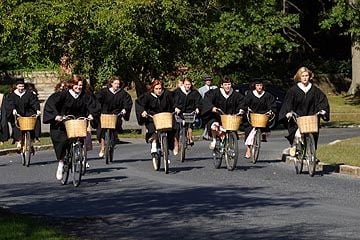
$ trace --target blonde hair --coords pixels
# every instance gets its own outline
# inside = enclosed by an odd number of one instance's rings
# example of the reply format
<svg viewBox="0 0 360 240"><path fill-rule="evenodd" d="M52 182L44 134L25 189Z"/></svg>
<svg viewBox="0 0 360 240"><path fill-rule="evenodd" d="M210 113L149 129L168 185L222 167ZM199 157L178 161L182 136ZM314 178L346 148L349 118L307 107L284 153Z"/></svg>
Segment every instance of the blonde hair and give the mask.
<svg viewBox="0 0 360 240"><path fill-rule="evenodd" d="M300 81L301 79L301 77L302 73L307 72L309 75L309 79L311 80L313 79L313 75L312 71L305 67L300 67L302 68L299 68L294 77L295 82L296 81Z"/></svg>

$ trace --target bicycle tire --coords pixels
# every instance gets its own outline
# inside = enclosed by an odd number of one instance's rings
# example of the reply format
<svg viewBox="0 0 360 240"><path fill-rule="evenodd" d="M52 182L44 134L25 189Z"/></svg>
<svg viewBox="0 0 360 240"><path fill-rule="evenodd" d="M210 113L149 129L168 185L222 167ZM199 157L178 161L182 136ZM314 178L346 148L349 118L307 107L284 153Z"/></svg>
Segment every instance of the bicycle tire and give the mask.
<svg viewBox="0 0 360 240"><path fill-rule="evenodd" d="M187 140L186 133L186 129L183 127L181 127L179 135L179 154L180 162L184 162L185 158L186 150L186 144Z"/></svg>
<svg viewBox="0 0 360 240"><path fill-rule="evenodd" d="M86 171L87 167L86 169L87 163L87 152L86 147L83 147L82 150L82 158L83 156L82 165L83 165L82 168L82 173L80 174L85 175L86 173Z"/></svg>
<svg viewBox="0 0 360 240"><path fill-rule="evenodd" d="M110 129L106 129L105 133L104 142L104 153L105 163L108 164L109 164L110 160Z"/></svg>
<svg viewBox="0 0 360 240"><path fill-rule="evenodd" d="M67 149L67 151L64 159L63 174L61 181L62 185L66 185L68 181L70 169L71 169L71 157L72 159L70 149Z"/></svg>
<svg viewBox="0 0 360 240"><path fill-rule="evenodd" d="M78 141L73 145L72 150L73 150L72 155L72 162L71 166L72 172L72 178L73 184L76 188L77 187L80 185L81 181L82 173L81 175L82 169L82 147L80 142Z"/></svg>
<svg viewBox="0 0 360 240"><path fill-rule="evenodd" d="M314 138L312 134L310 133L311 134L307 134L305 138L306 138L306 158L308 166L308 172L311 177L312 177L315 175L316 171L316 163L317 165L316 158L316 154Z"/></svg>
<svg viewBox="0 0 360 240"><path fill-rule="evenodd" d="M168 147L167 136L162 136L161 139L161 146L163 158L164 168L165 174L168 174L169 172L169 156Z"/></svg>
<svg viewBox="0 0 360 240"><path fill-rule="evenodd" d="M303 143L299 142L296 145L296 155L294 163L296 174L301 174L303 171L304 159L304 155L306 146Z"/></svg>
<svg viewBox="0 0 360 240"><path fill-rule="evenodd" d="M158 153L152 153L152 161L153 167L155 171L159 171L160 169L160 163L161 159Z"/></svg>
<svg viewBox="0 0 360 240"><path fill-rule="evenodd" d="M261 144L261 130L259 129L257 129L253 141L253 145L251 146L252 158L252 163L254 164L258 161L259 155Z"/></svg>
<svg viewBox="0 0 360 240"><path fill-rule="evenodd" d="M220 168L222 163L222 159L224 155L224 152L222 148L221 150L220 141L218 138L214 149L212 155L213 153L213 161L215 169L219 169Z"/></svg>
<svg viewBox="0 0 360 240"><path fill-rule="evenodd" d="M109 160L112 164L113 160L115 145L115 134L114 136L115 132L113 131L110 132L110 136L109 141L110 139L109 146Z"/></svg>
<svg viewBox="0 0 360 240"><path fill-rule="evenodd" d="M227 132L226 135L227 139L225 147L225 160L227 168L229 171L233 171L236 168L237 164L238 156L239 152L238 145L238 140L235 132Z"/></svg>
<svg viewBox="0 0 360 240"><path fill-rule="evenodd" d="M31 132L27 131L26 132L24 135L24 154L25 166L28 167L30 166L31 154L31 150L32 144L31 140L30 133Z"/></svg>

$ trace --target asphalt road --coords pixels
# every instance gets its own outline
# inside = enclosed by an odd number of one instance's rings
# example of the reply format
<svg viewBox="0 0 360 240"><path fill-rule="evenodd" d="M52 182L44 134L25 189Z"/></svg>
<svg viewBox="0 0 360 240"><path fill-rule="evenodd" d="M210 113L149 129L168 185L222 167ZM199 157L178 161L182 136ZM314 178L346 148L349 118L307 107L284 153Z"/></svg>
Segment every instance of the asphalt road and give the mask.
<svg viewBox="0 0 360 240"><path fill-rule="evenodd" d="M285 131L274 131L269 141L262 146L261 161L254 165L243 158L244 146L240 144L241 156L236 170L231 172L224 168L214 169L207 141L198 141L188 153L188 160L181 164L175 157L171 155L170 174L153 171L149 157L149 147L141 138L117 146L114 164L106 165L103 160L97 158L97 148L89 153L91 167L78 189L71 185L61 186L55 178L56 164L53 151L37 152L29 168L21 166L19 155L0 156L0 207L5 207L17 212L49 216L64 223L68 231L79 236L83 239L251 239L360 239L359 223L360 219L360 179L340 174L318 174L312 178L305 174L296 176L293 166L280 161L282 149L288 146L283 136ZM360 135L360 128L352 129L321 129L319 143L326 143L336 140Z"/></svg>

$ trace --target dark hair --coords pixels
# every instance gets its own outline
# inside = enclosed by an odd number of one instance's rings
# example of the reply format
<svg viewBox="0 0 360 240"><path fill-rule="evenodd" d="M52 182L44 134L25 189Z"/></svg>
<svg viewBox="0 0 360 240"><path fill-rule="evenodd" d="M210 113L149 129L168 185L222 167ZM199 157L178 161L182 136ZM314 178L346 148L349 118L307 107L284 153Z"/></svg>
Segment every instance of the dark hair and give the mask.
<svg viewBox="0 0 360 240"><path fill-rule="evenodd" d="M229 76L224 76L221 80L221 84L226 83L231 83L231 80Z"/></svg>
<svg viewBox="0 0 360 240"><path fill-rule="evenodd" d="M56 85L54 91L55 89L55 92L61 91L67 89L68 84L67 81L63 80L61 81L57 84ZM62 84L64 84L64 88L62 90L60 89Z"/></svg>
<svg viewBox="0 0 360 240"><path fill-rule="evenodd" d="M25 89L26 89L33 92L37 95L38 95L38 91L35 86L35 84L31 83L26 83L25 85Z"/></svg>

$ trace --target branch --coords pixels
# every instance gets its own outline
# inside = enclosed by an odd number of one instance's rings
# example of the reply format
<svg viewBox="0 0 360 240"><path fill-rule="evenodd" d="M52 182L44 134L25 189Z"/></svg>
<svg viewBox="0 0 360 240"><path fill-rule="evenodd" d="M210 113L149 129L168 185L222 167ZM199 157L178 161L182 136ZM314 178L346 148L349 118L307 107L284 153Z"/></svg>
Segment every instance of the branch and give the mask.
<svg viewBox="0 0 360 240"><path fill-rule="evenodd" d="M309 42L298 32L294 29L290 27L286 27L289 31L290 29L290 33L293 34L298 37L302 39L305 44L314 52L315 50ZM286 30L284 29L285 30L284 32L286 35ZM289 36L288 34L287 36Z"/></svg>

